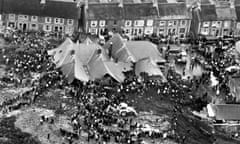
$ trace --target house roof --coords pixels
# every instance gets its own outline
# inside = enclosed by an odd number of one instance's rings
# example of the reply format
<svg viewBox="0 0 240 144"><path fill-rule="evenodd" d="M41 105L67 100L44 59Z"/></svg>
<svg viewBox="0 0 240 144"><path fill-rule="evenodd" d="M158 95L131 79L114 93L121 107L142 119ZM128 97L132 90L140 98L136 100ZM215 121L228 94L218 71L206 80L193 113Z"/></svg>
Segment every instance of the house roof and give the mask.
<svg viewBox="0 0 240 144"><path fill-rule="evenodd" d="M168 1L166 0L158 0L158 3L168 3Z"/></svg>
<svg viewBox="0 0 240 144"><path fill-rule="evenodd" d="M157 9L153 7L153 4L151 3L145 3L143 4L124 4L123 8L126 20L127 19L134 19L144 17L154 17L158 15Z"/></svg>
<svg viewBox="0 0 240 144"><path fill-rule="evenodd" d="M201 21L213 21L217 20L217 16L216 9L215 5L201 5L200 13L200 17Z"/></svg>
<svg viewBox="0 0 240 144"><path fill-rule="evenodd" d="M235 0L234 4L235 2L235 6L240 6L240 1L239 0Z"/></svg>
<svg viewBox="0 0 240 144"><path fill-rule="evenodd" d="M189 13L185 3L170 3L166 4L160 4L158 5L159 9L160 18L161 17L177 16L181 16L190 17L190 13Z"/></svg>
<svg viewBox="0 0 240 144"><path fill-rule="evenodd" d="M119 4L89 4L88 9L88 18L91 19L122 19L123 14L122 13L122 8L117 5Z"/></svg>
<svg viewBox="0 0 240 144"><path fill-rule="evenodd" d="M217 9L216 7L216 12L218 19L229 20L236 19L237 18L236 13L237 12L233 9L229 7L218 7Z"/></svg>
<svg viewBox="0 0 240 144"><path fill-rule="evenodd" d="M235 9L236 13L237 21L240 21L240 5L238 6L236 6Z"/></svg>
<svg viewBox="0 0 240 144"><path fill-rule="evenodd" d="M78 19L79 15L79 9L77 8L75 3L64 2L60 1L52 1L46 0L46 4L42 5L41 5L39 0L0 0L0 4L4 5L1 7L4 8L0 11L6 13L22 14L31 15L43 16L54 17L74 19Z"/></svg>
<svg viewBox="0 0 240 144"><path fill-rule="evenodd" d="M201 2L200 0L201 4L210 4L212 3L208 0L201 0Z"/></svg>
<svg viewBox="0 0 240 144"><path fill-rule="evenodd" d="M240 114L239 116L240 110L240 105L234 104L217 104L219 105L214 105L213 107L215 111L215 114L217 115L215 115L217 120L240 120Z"/></svg>

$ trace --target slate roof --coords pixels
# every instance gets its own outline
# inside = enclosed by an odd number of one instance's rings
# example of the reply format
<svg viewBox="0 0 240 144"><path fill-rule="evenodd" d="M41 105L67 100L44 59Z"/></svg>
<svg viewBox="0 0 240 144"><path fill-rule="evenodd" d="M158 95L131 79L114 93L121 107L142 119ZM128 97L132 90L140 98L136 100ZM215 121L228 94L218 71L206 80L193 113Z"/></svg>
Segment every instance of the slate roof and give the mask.
<svg viewBox="0 0 240 144"><path fill-rule="evenodd" d="M50 1L46 0L46 4L45 5L41 5L40 2L40 0L0 0L0 4L3 9L0 12L8 13L21 14L32 15L43 16L54 17L74 19L78 19L79 15L79 10L76 6L76 3L63 2L59 1Z"/></svg>
<svg viewBox="0 0 240 144"><path fill-rule="evenodd" d="M153 7L153 4L151 3L147 3L143 4L124 4L123 8L124 12L124 15L126 19L135 19L143 17L154 17L158 16L157 9Z"/></svg>
<svg viewBox="0 0 240 144"><path fill-rule="evenodd" d="M215 21L217 20L217 16L216 9L215 5L201 5L200 16L200 20L203 21Z"/></svg>
<svg viewBox="0 0 240 144"><path fill-rule="evenodd" d="M166 0L158 0L158 3L168 3L168 1Z"/></svg>
<svg viewBox="0 0 240 144"><path fill-rule="evenodd" d="M235 0L235 4L236 6L240 6L240 1L239 0Z"/></svg>
<svg viewBox="0 0 240 144"><path fill-rule="evenodd" d="M185 3L170 3L166 4L160 4L158 5L159 9L159 13L160 17L163 16L185 16L190 17L190 13L189 13Z"/></svg>
<svg viewBox="0 0 240 144"><path fill-rule="evenodd" d="M240 105L236 104L217 104L219 105L214 105L214 109L216 114L216 119L219 120L240 120Z"/></svg>
<svg viewBox="0 0 240 144"><path fill-rule="evenodd" d="M119 4L89 4L88 8L88 12L87 12L89 20L90 19L97 19L95 20L100 19L122 19L123 14L122 12L122 8L117 5Z"/></svg>
<svg viewBox="0 0 240 144"><path fill-rule="evenodd" d="M216 7L216 12L218 19L227 20L231 20L236 19L237 15L236 17L236 11L233 9L229 7L218 7L217 9Z"/></svg>
<svg viewBox="0 0 240 144"><path fill-rule="evenodd" d="M200 0L201 4L210 4L212 3L208 0L201 0L201 2Z"/></svg>

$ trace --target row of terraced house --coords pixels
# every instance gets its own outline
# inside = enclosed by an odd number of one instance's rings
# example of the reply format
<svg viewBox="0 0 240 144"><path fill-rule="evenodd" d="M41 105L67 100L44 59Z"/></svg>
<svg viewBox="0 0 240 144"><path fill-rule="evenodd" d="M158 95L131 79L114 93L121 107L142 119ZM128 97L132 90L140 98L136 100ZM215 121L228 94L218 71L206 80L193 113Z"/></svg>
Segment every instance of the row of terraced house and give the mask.
<svg viewBox="0 0 240 144"><path fill-rule="evenodd" d="M134 37L139 37L152 34L165 36L170 35L180 38L185 38L188 36L198 36L199 34L211 37L234 36L240 36L240 6L237 1L231 0L226 2L218 3L206 2L206 0L189 5L186 0L130 0L107 0L86 0L82 2L68 2L52 0L0 0L0 32L9 27L10 27L24 31L34 31L55 32L59 32L70 35L75 31L85 30L87 33L96 34L104 34L110 31L122 33Z"/></svg>

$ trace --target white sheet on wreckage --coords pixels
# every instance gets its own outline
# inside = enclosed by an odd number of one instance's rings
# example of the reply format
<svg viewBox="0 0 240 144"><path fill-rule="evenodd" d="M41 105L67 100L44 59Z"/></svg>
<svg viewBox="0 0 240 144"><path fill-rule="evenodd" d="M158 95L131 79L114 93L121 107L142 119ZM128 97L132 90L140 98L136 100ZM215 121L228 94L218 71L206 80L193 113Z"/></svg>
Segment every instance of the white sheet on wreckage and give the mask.
<svg viewBox="0 0 240 144"><path fill-rule="evenodd" d="M139 76L140 76L140 73L145 72L149 74L149 76L161 76L165 81L165 78L161 70L155 65L154 65L150 59L145 59L141 60L136 63L135 70L135 74Z"/></svg>
<svg viewBox="0 0 240 144"><path fill-rule="evenodd" d="M103 78L106 74L108 74L113 78L119 82L123 82L125 78L123 72L129 71L131 68L131 64L119 62L120 63L116 63L112 61L108 60L106 61L104 57L100 56L101 57L96 56L98 57L92 57L88 65L90 77L90 79L95 80L95 79L99 79Z"/></svg>
<svg viewBox="0 0 240 144"><path fill-rule="evenodd" d="M78 44L73 44L69 45L67 49L65 49L62 55L56 63L56 67L58 68L61 67L61 66L66 64L71 63L73 62L75 58L74 55L71 54L71 51L75 51L78 47Z"/></svg>
<svg viewBox="0 0 240 144"><path fill-rule="evenodd" d="M86 71L86 68L85 70L83 63L79 60L81 59L76 58L74 62L75 62L74 71L74 77L79 80L82 81L86 82L89 81L90 78Z"/></svg>
<svg viewBox="0 0 240 144"><path fill-rule="evenodd" d="M69 38L67 38L63 43L56 48L48 51L48 55L54 56L54 58L53 62L55 63L60 60L61 56L62 56L66 53L65 52L69 47L69 46L73 44L72 40Z"/></svg>

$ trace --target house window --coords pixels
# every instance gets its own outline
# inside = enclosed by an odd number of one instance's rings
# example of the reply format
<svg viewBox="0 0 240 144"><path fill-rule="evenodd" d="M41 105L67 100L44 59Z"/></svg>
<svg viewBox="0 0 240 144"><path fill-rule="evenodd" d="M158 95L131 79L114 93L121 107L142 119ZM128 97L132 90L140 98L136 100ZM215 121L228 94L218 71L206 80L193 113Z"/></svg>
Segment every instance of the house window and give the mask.
<svg viewBox="0 0 240 144"><path fill-rule="evenodd" d="M113 25L117 25L117 20L114 20L113 23Z"/></svg>
<svg viewBox="0 0 240 144"><path fill-rule="evenodd" d="M147 26L153 26L153 20L147 20Z"/></svg>
<svg viewBox="0 0 240 144"><path fill-rule="evenodd" d="M46 17L45 19L45 23L51 23L51 18L50 17Z"/></svg>
<svg viewBox="0 0 240 144"><path fill-rule="evenodd" d="M24 20L24 16L22 15L18 15L18 20L20 21Z"/></svg>
<svg viewBox="0 0 240 144"><path fill-rule="evenodd" d="M130 34L131 33L131 29L125 29L125 34Z"/></svg>
<svg viewBox="0 0 240 144"><path fill-rule="evenodd" d="M31 21L37 21L37 16L32 16L31 19Z"/></svg>
<svg viewBox="0 0 240 144"><path fill-rule="evenodd" d="M97 34L98 33L98 29L96 28L90 28L89 31L91 34Z"/></svg>
<svg viewBox="0 0 240 144"><path fill-rule="evenodd" d="M186 20L181 20L181 25L184 26L186 25Z"/></svg>
<svg viewBox="0 0 240 144"><path fill-rule="evenodd" d="M174 29L176 28L172 29L172 34L175 35L176 33L176 29Z"/></svg>
<svg viewBox="0 0 240 144"><path fill-rule="evenodd" d="M49 25L46 25L46 30L49 31L50 29Z"/></svg>
<svg viewBox="0 0 240 144"><path fill-rule="evenodd" d="M91 27L97 27L98 22L96 21L91 21Z"/></svg>
<svg viewBox="0 0 240 144"><path fill-rule="evenodd" d="M171 29L168 29L168 35L172 34L171 33Z"/></svg>
<svg viewBox="0 0 240 144"><path fill-rule="evenodd" d="M128 20L126 22L125 20L125 25L126 27L130 27L132 25L132 21Z"/></svg>
<svg viewBox="0 0 240 144"><path fill-rule="evenodd" d="M164 34L164 29L159 29L159 34Z"/></svg>
<svg viewBox="0 0 240 144"><path fill-rule="evenodd" d="M240 29L240 23L238 21L236 28L239 29Z"/></svg>
<svg viewBox="0 0 240 144"><path fill-rule="evenodd" d="M221 21L217 21L216 27L219 27L217 28L221 27L221 23L222 25Z"/></svg>
<svg viewBox="0 0 240 144"><path fill-rule="evenodd" d="M211 22L203 22L203 27L209 27L210 23Z"/></svg>
<svg viewBox="0 0 240 144"><path fill-rule="evenodd" d="M11 21L15 21L15 14L9 14L9 20Z"/></svg>
<svg viewBox="0 0 240 144"><path fill-rule="evenodd" d="M180 38L184 38L186 36L184 34L180 34Z"/></svg>
<svg viewBox="0 0 240 144"><path fill-rule="evenodd" d="M168 26L173 26L173 21L168 21Z"/></svg>
<svg viewBox="0 0 240 144"><path fill-rule="evenodd" d="M159 27L160 26L165 26L166 25L166 21L160 21Z"/></svg>
<svg viewBox="0 0 240 144"><path fill-rule="evenodd" d="M99 26L102 27L106 26L105 25L105 20L100 20L99 22Z"/></svg>
<svg viewBox="0 0 240 144"><path fill-rule="evenodd" d="M36 24L34 24L30 25L34 28L36 27Z"/></svg>
<svg viewBox="0 0 240 144"><path fill-rule="evenodd" d="M60 20L60 24L64 24L64 19L62 17Z"/></svg>
<svg viewBox="0 0 240 144"><path fill-rule="evenodd" d="M210 34L209 33L209 29L207 28L202 28L201 30L201 34L206 35Z"/></svg>
<svg viewBox="0 0 240 144"><path fill-rule="evenodd" d="M231 23L230 21L224 21L224 26L225 28L229 28Z"/></svg>
<svg viewBox="0 0 240 144"><path fill-rule="evenodd" d="M173 25L176 26L178 22L176 20L175 22L174 20Z"/></svg>
<svg viewBox="0 0 240 144"><path fill-rule="evenodd" d="M55 18L55 24L58 24L59 23L59 19L57 18Z"/></svg>
<svg viewBox="0 0 240 144"><path fill-rule="evenodd" d="M216 27L217 25L217 21L212 21L212 27Z"/></svg>
<svg viewBox="0 0 240 144"><path fill-rule="evenodd" d="M216 29L214 27L211 31L211 35L214 36L216 36Z"/></svg>
<svg viewBox="0 0 240 144"><path fill-rule="evenodd" d="M179 31L179 33L185 33L185 28L180 28Z"/></svg>
<svg viewBox="0 0 240 144"><path fill-rule="evenodd" d="M223 35L229 35L229 30L228 29L224 29L223 31Z"/></svg>
<svg viewBox="0 0 240 144"><path fill-rule="evenodd" d="M134 26L144 26L144 20L137 20L135 21L134 22Z"/></svg>
<svg viewBox="0 0 240 144"><path fill-rule="evenodd" d="M63 27L61 25L59 28L60 31L63 31Z"/></svg>
<svg viewBox="0 0 240 144"><path fill-rule="evenodd" d="M72 19L68 19L68 23L67 21L68 25L73 25L73 20Z"/></svg>

